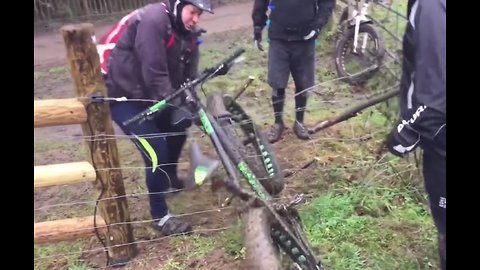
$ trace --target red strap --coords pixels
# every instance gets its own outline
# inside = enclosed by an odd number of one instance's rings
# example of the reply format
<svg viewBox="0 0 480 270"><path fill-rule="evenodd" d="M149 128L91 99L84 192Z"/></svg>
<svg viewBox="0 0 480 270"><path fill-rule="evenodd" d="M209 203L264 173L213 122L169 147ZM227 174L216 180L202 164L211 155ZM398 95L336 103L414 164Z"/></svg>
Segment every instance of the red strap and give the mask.
<svg viewBox="0 0 480 270"><path fill-rule="evenodd" d="M169 40L166 46L167 49L171 47L173 44L175 40L175 35L172 33L174 32L172 32Z"/></svg>

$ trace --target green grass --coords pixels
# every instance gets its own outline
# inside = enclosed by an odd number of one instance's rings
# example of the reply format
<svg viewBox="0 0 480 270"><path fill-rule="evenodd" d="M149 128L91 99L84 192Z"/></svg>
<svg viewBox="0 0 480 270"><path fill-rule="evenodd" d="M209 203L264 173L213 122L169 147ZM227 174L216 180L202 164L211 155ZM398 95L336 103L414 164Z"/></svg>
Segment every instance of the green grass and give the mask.
<svg viewBox="0 0 480 270"><path fill-rule="evenodd" d="M91 237L76 241L61 242L53 244L34 245L34 270L49 269L58 269L81 270L85 270L90 269L84 261L78 259L79 255L84 251L86 246L92 245L98 241L95 237Z"/></svg>
<svg viewBox="0 0 480 270"><path fill-rule="evenodd" d="M34 71L34 89L39 89L47 87L52 87L59 82L67 80L71 77L69 69L66 65L51 67L47 69L37 70Z"/></svg>
<svg viewBox="0 0 480 270"><path fill-rule="evenodd" d="M225 253L233 257L235 260L240 259L245 259L245 248L243 245L244 237L242 233L242 230L234 229L230 229L223 232L222 231L221 237L222 247Z"/></svg>
<svg viewBox="0 0 480 270"><path fill-rule="evenodd" d="M67 269L69 270L92 270L92 268L91 268L87 265L83 263L79 262L76 262Z"/></svg>
<svg viewBox="0 0 480 270"><path fill-rule="evenodd" d="M338 191L330 191L314 199L302 208L301 214L308 237L315 248L319 249L325 264L335 269L425 269L437 264L435 245L436 234L425 204L416 201L409 190L404 190L400 188L386 188L378 185L370 186L357 185Z"/></svg>
<svg viewBox="0 0 480 270"><path fill-rule="evenodd" d="M207 254L217 247L215 241L215 237L206 236L194 235L192 236L180 237L172 238L170 241L171 244L176 247L177 251L185 255L182 257L187 261L192 259L203 258Z"/></svg>

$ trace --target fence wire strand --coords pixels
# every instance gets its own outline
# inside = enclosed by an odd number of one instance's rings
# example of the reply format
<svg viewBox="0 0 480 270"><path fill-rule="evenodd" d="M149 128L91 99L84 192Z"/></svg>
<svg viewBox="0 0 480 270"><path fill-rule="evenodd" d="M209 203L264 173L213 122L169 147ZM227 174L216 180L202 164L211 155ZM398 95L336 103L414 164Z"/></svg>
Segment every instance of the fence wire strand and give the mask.
<svg viewBox="0 0 480 270"><path fill-rule="evenodd" d="M83 253L104 252L106 249L103 247L99 248L95 248L87 250L83 250L74 252L64 253L51 255L39 257L34 259L34 261L55 258L60 257L64 257ZM120 244L109 246L112 248L122 247L134 244L139 244L152 243L160 241L177 236L182 234L171 234L173 235L164 236L157 238L146 240L140 240L125 244ZM238 227L238 225L233 226L227 226L218 228L208 229L197 229L192 231L192 233L204 233L221 231L229 229Z"/></svg>

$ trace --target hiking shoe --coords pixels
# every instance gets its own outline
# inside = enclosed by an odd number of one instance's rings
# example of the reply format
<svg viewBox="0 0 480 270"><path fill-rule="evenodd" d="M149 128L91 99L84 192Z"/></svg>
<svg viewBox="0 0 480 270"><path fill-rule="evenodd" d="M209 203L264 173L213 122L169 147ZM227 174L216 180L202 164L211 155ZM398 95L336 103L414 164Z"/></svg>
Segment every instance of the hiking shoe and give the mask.
<svg viewBox="0 0 480 270"><path fill-rule="evenodd" d="M270 143L274 143L280 139L282 134L284 130L284 123L275 123L271 128L269 133L268 134L268 139Z"/></svg>
<svg viewBox="0 0 480 270"><path fill-rule="evenodd" d="M295 123L293 127L293 130L297 137L302 140L309 140L310 138L308 131L308 129L303 125L305 124L298 122L300 121L295 121Z"/></svg>
<svg viewBox="0 0 480 270"><path fill-rule="evenodd" d="M168 214L165 217L159 220L154 220L152 223L152 227L156 230L160 231L165 236L177 234L188 234L192 232L192 226L188 223L184 222L177 218ZM163 219L167 219L168 220L164 221L163 225L160 225Z"/></svg>

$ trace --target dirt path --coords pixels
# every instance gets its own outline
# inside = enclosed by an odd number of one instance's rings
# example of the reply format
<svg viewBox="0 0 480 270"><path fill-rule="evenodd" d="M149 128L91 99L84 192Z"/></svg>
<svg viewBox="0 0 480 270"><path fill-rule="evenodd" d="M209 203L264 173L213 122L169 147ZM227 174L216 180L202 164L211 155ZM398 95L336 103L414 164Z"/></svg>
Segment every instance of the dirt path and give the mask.
<svg viewBox="0 0 480 270"><path fill-rule="evenodd" d="M232 30L251 25L252 23L251 16L252 2L248 2L246 3L242 3L219 7L215 9L214 14L205 13L201 21L201 26L207 30L207 34ZM65 54L66 56L63 39L58 32L51 32L46 34L42 34L34 37L34 68L41 68L47 66L51 66L66 63ZM96 34L97 38L103 36L111 26L112 24L104 25L96 25Z"/></svg>

